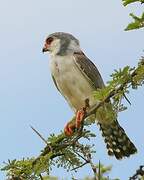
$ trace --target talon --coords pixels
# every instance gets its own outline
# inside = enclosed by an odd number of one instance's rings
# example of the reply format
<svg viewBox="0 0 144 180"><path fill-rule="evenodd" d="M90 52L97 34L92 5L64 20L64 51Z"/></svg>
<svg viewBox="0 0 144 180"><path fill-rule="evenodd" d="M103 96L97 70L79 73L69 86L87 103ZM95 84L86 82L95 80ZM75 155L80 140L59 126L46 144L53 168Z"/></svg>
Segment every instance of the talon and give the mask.
<svg viewBox="0 0 144 180"><path fill-rule="evenodd" d="M72 136L74 132L75 124L74 124L70 122L68 123L67 124L64 129L64 132L66 136Z"/></svg>

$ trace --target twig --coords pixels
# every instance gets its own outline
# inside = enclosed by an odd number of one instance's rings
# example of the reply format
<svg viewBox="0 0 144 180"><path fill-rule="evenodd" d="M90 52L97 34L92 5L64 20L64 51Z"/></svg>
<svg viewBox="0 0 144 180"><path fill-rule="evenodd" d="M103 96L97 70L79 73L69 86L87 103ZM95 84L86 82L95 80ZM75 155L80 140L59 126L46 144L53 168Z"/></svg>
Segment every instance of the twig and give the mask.
<svg viewBox="0 0 144 180"><path fill-rule="evenodd" d="M98 179L97 178L97 171L96 167L93 163L92 161L92 157L91 154L90 149L85 150L82 146L81 148L81 145L77 142L75 145L75 147L77 147L81 149L81 154L82 152L83 156L80 154L76 152L75 153L85 161L81 166L74 168L74 170L79 168L80 167L81 167L87 164L91 164L90 165L94 174L94 180L100 180Z"/></svg>
<svg viewBox="0 0 144 180"><path fill-rule="evenodd" d="M79 166L72 169L70 170L73 171L74 171L84 166L90 162L85 161L87 162L85 162Z"/></svg>
<svg viewBox="0 0 144 180"><path fill-rule="evenodd" d="M43 178L41 174L39 176L41 180L43 180Z"/></svg>
<svg viewBox="0 0 144 180"><path fill-rule="evenodd" d="M50 145L48 143L44 138L35 128L30 125L31 129L42 139L45 143L45 144Z"/></svg>
<svg viewBox="0 0 144 180"><path fill-rule="evenodd" d="M89 161L80 154L75 151L74 150L75 154L76 154L86 162L89 163Z"/></svg>
<svg viewBox="0 0 144 180"><path fill-rule="evenodd" d="M101 166L100 161L99 159L99 163L98 174L98 180L100 180L101 174L101 168L100 164Z"/></svg>
<svg viewBox="0 0 144 180"><path fill-rule="evenodd" d="M124 93L123 95L124 97L129 104L130 106L131 104L131 102L130 101Z"/></svg>
<svg viewBox="0 0 144 180"><path fill-rule="evenodd" d="M138 177L139 176L143 177L144 175L144 168L143 170L144 166L140 166L138 170L136 170L136 174L134 174L131 178L130 176L129 180L136 180Z"/></svg>
<svg viewBox="0 0 144 180"><path fill-rule="evenodd" d="M91 166L92 170L94 174L94 180L99 180L97 176L97 170L95 165L93 164L91 154L89 152L88 157L88 159Z"/></svg>
<svg viewBox="0 0 144 180"><path fill-rule="evenodd" d="M52 147L50 145L40 133L32 126L30 126L33 131L45 142L50 151L52 151Z"/></svg>

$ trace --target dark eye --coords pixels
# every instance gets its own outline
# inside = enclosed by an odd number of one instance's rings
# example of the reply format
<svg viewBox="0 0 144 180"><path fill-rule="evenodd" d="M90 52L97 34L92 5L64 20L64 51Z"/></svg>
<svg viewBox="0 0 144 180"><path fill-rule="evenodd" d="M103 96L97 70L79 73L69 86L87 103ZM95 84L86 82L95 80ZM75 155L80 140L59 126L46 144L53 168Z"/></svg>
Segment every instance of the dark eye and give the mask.
<svg viewBox="0 0 144 180"><path fill-rule="evenodd" d="M52 39L54 38L50 37L46 39L46 43L48 44L52 44L50 43L54 40Z"/></svg>

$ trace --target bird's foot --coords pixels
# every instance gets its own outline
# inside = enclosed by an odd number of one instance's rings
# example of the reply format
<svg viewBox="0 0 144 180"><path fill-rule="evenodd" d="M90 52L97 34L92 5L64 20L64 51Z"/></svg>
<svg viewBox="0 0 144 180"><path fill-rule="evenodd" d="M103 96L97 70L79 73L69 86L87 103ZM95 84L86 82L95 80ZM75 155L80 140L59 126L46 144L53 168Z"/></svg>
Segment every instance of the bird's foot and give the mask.
<svg viewBox="0 0 144 180"><path fill-rule="evenodd" d="M64 129L65 134L68 136L72 136L75 131L75 130L79 130L81 127L83 121L86 114L86 109L84 108L82 109L77 111L75 119L67 123L67 124Z"/></svg>
<svg viewBox="0 0 144 180"><path fill-rule="evenodd" d="M66 136L72 136L75 130L75 122L73 121L71 121L67 123L64 129L64 132Z"/></svg>
<svg viewBox="0 0 144 180"><path fill-rule="evenodd" d="M89 99L86 99L85 102L85 107L84 107L81 109L77 111L76 116L76 117L69 122L67 124L64 129L65 134L68 136L74 135L73 134L75 130L79 130L80 129L84 119L87 112L87 110L90 106L89 105Z"/></svg>

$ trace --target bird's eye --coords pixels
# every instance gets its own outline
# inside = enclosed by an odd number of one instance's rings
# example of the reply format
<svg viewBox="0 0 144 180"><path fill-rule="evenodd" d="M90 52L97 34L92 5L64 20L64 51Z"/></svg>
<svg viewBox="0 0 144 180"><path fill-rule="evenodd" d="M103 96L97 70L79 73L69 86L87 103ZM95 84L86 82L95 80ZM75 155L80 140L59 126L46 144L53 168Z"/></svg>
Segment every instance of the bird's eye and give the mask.
<svg viewBox="0 0 144 180"><path fill-rule="evenodd" d="M46 43L49 45L52 43L53 39L54 38L50 37L46 39Z"/></svg>

